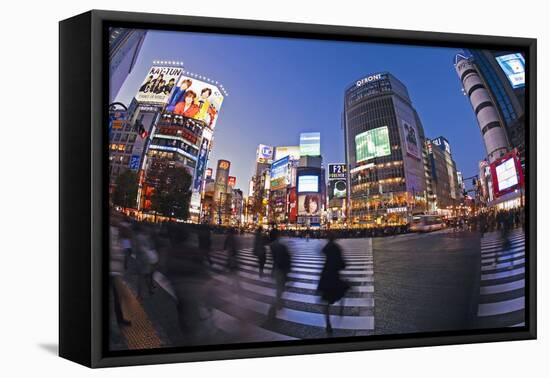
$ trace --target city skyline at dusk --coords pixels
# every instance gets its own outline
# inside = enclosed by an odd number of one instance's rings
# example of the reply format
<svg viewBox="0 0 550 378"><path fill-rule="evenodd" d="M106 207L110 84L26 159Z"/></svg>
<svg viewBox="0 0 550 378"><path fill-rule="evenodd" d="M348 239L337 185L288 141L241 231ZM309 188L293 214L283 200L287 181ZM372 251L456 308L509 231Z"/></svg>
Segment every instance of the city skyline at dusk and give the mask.
<svg viewBox="0 0 550 378"><path fill-rule="evenodd" d="M129 104L154 60L182 61L185 69L221 82L228 92L220 112L220 120L216 127L214 146L209 157L208 167L214 168L218 159L231 160L231 175L237 177L237 186L247 192L248 181L253 174L257 144L284 145L298 145L300 132L317 131L321 132L321 152L324 158L324 164L344 162L344 141L341 117L345 88L357 80L372 73L389 71L406 85L428 138L443 136L449 141L457 168L467 177L477 173L479 161L484 158L485 153L478 126L467 97L463 96L461 85L453 66L453 58L459 49L417 47L409 46L241 36L155 31L149 31L133 68L115 100Z"/></svg>

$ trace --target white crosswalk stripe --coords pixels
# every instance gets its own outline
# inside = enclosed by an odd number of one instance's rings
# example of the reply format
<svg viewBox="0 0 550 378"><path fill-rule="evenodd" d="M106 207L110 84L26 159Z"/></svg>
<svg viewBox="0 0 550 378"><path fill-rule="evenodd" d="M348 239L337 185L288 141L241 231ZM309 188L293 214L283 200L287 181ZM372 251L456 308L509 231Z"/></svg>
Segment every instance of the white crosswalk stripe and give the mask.
<svg viewBox="0 0 550 378"><path fill-rule="evenodd" d="M487 233L481 238L481 268L480 297L478 309L478 316L481 326L516 327L524 324L525 316L525 235L521 229L513 229L505 239L499 231Z"/></svg>
<svg viewBox="0 0 550 378"><path fill-rule="evenodd" d="M227 259L225 251L216 251L211 254L213 264L213 279L222 292L226 292L216 309L224 322L218 326L233 325L237 322L249 322L252 313L265 320L251 325L265 329L264 335L276 335L275 339L300 338L313 331L324 332L325 320L321 305L323 304L317 292L317 287L324 261L321 251L325 241L284 238L283 242L288 246L292 257L292 266L283 296L283 304L281 309L277 311L274 321L268 321L268 312L275 300L276 293L274 281L271 276L272 261L269 252L263 277L259 277L257 260L251 248L239 249L238 287L235 281L235 276L228 275L225 269ZM343 279L352 285L345 298L335 305L335 309L330 318L334 331L353 332L374 332L374 276L372 244L371 239L349 239L337 241L343 249L347 267L341 273Z"/></svg>

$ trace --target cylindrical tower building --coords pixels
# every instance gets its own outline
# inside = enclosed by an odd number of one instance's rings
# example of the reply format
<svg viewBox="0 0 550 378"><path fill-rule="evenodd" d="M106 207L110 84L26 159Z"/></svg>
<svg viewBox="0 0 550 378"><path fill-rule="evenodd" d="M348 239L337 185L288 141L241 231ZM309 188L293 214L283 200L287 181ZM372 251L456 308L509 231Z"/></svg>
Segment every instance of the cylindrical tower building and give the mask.
<svg viewBox="0 0 550 378"><path fill-rule="evenodd" d="M510 145L507 138L505 130L500 121L497 110L487 90L480 77L475 65L471 60L460 54L455 55L455 69L461 81L465 93L468 97L475 113L484 142L489 162L492 162L501 157L510 150Z"/></svg>

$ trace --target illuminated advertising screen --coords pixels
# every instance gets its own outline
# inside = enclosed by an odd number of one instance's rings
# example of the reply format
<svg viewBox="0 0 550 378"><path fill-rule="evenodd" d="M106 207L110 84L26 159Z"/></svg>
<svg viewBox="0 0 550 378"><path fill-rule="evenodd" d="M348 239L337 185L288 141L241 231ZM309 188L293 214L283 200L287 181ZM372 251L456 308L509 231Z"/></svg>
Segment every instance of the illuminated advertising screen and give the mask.
<svg viewBox="0 0 550 378"><path fill-rule="evenodd" d="M498 185L499 190L505 190L514 186L518 184L518 177L516 169L514 159L509 159L496 166L496 170Z"/></svg>
<svg viewBox="0 0 550 378"><path fill-rule="evenodd" d="M297 189L298 193L315 192L319 192L319 176L317 175L300 175L302 176L298 176L298 182Z"/></svg>
<svg viewBox="0 0 550 378"><path fill-rule="evenodd" d="M330 163L332 164L328 164L328 179L331 180L337 180L346 179L346 174L347 170L346 168L346 164L342 163L337 163L339 164Z"/></svg>
<svg viewBox="0 0 550 378"><path fill-rule="evenodd" d="M145 79L140 86L135 97L138 102L163 105L167 103L173 90L174 89L179 78L183 72L183 68L179 67L171 67L153 66L148 72Z"/></svg>
<svg viewBox="0 0 550 378"><path fill-rule="evenodd" d="M224 97L222 93L216 85L187 76L182 76L179 80L170 98L166 107L166 111L172 113L204 122L210 129L214 129Z"/></svg>
<svg viewBox="0 0 550 378"><path fill-rule="evenodd" d="M290 183L289 170L289 156L287 156L274 162L273 163L271 169L271 190L277 190L285 188Z"/></svg>
<svg viewBox="0 0 550 378"><path fill-rule="evenodd" d="M257 154L256 158L258 163L271 163L273 160L273 156L274 148L271 146L260 144L257 149Z"/></svg>
<svg viewBox="0 0 550 378"><path fill-rule="evenodd" d="M321 155L320 148L320 132L313 132L309 133L300 133L300 156L317 156Z"/></svg>
<svg viewBox="0 0 550 378"><path fill-rule="evenodd" d="M298 215L297 208L297 195L296 188L291 188L289 194L288 200L288 204L289 222L294 224L297 220L297 213Z"/></svg>
<svg viewBox="0 0 550 378"><path fill-rule="evenodd" d="M520 161L516 154L513 152L506 155L500 159L490 164L490 173L492 177L492 185L494 196L498 197L515 190L520 186L523 185L523 175Z"/></svg>
<svg viewBox="0 0 550 378"><path fill-rule="evenodd" d="M298 195L298 215L303 216L319 216L321 212L321 196L318 194L308 194L304 195Z"/></svg>
<svg viewBox="0 0 550 378"><path fill-rule="evenodd" d="M203 137L199 151L195 172L195 176L193 185L193 189L196 191L200 190L204 173L206 168L207 161L209 148L209 139Z"/></svg>
<svg viewBox="0 0 550 378"><path fill-rule="evenodd" d="M391 151L389 139L389 134L387 126L382 127L366 131L355 136L356 150L356 161L359 162L368 160L373 158L386 156L391 154Z"/></svg>
<svg viewBox="0 0 550 378"><path fill-rule="evenodd" d="M510 83L513 88L519 88L525 86L525 60L522 54L519 53L497 56L496 59L501 68L507 77Z"/></svg>
<svg viewBox="0 0 550 378"><path fill-rule="evenodd" d="M279 146L275 148L275 154L274 158L275 160L279 160L287 156L289 156L291 161L292 160L299 160L300 156L300 147L298 146Z"/></svg>
<svg viewBox="0 0 550 378"><path fill-rule="evenodd" d="M415 127L404 121L402 122L405 141L406 150L408 155L412 156L420 160L421 154L418 141L418 135ZM388 152L389 150L389 143L388 145Z"/></svg>

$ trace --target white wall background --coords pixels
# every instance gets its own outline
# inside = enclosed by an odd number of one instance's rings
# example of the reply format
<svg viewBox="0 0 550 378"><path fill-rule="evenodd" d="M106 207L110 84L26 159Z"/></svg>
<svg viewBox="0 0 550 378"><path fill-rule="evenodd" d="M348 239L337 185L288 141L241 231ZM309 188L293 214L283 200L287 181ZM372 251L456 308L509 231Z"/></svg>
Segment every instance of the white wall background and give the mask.
<svg viewBox="0 0 550 378"><path fill-rule="evenodd" d="M0 76L1 115L0 182L0 281L0 375L6 377L37 377L132 376L243 377L350 376L416 377L543 376L549 372L548 278L550 271L547 255L550 246L543 230L548 229L550 211L546 195L550 182L546 169L550 162L544 150L550 137L547 114L549 78L547 69L550 34L548 12L543 1L495 1L463 0L459 1L387 0L378 2L342 0L328 2L289 0L247 1L243 0L175 1L132 0L128 1L5 1L2 6ZM301 356L97 370L93 371L56 357L57 334L58 162L58 26L56 22L92 8L266 20L334 24L356 26L532 37L539 38L538 82L539 188L539 341L532 341Z"/></svg>

